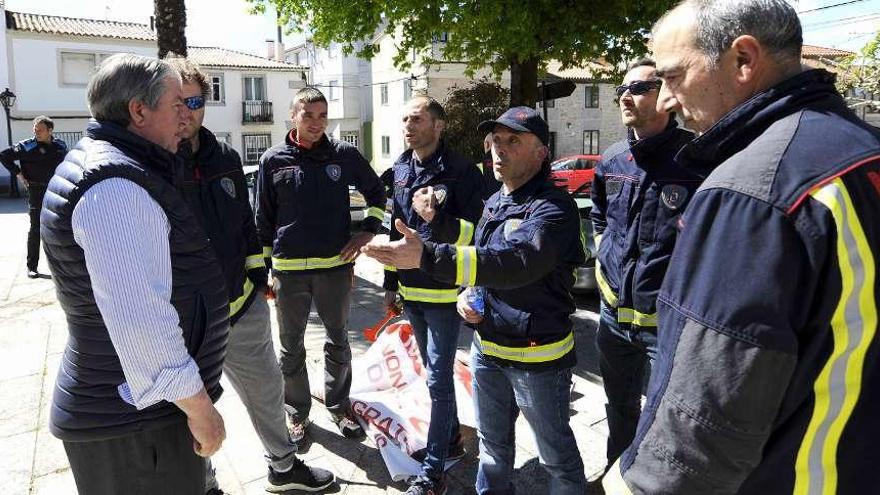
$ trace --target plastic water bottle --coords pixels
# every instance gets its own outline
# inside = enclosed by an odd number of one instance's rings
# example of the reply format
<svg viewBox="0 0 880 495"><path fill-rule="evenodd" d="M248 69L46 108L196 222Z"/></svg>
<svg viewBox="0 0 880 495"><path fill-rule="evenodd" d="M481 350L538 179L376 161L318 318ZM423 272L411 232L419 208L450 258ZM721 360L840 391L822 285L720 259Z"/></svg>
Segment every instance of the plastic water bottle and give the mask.
<svg viewBox="0 0 880 495"><path fill-rule="evenodd" d="M484 291L484 287L475 286L470 288L469 293L468 291L467 301L472 310L473 310L483 316L485 310Z"/></svg>

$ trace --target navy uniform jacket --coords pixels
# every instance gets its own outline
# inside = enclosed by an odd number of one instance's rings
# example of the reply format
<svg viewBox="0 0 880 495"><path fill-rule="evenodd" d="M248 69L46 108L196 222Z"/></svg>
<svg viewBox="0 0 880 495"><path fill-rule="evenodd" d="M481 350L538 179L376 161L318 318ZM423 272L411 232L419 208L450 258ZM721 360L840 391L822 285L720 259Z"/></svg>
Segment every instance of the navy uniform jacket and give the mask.
<svg viewBox="0 0 880 495"><path fill-rule="evenodd" d="M617 321L641 327L657 327L656 298L675 244L677 231L676 224L702 180L696 173L675 163L674 158L682 146L693 139L693 133L679 128L672 118L665 132L636 141L633 131L629 130L629 139L614 144L605 151L597 167L591 193L593 204L590 214L599 251L596 275L601 297L607 306L616 309Z"/></svg>
<svg viewBox="0 0 880 495"><path fill-rule="evenodd" d="M574 269L586 260L580 217L573 199L549 179L549 166L509 195L497 192L488 200L476 231L475 247L426 242L420 269L439 281L466 286L481 286L485 293L484 320L476 327L475 339L484 355L502 364L528 369L574 366L576 360L571 315L576 310L571 292L575 280Z"/></svg>
<svg viewBox="0 0 880 495"><path fill-rule="evenodd" d="M880 467L880 349L878 260L880 256L880 131L857 118L834 88L834 75L819 69L798 74L746 100L680 152L676 160L697 170L716 167L692 199L659 298L659 351L636 437L620 461L621 474L631 493L720 494L878 494Z"/></svg>
<svg viewBox="0 0 880 495"><path fill-rule="evenodd" d="M380 229L385 205L384 188L375 172L353 145L324 136L310 149L301 148L294 143L290 133L286 137L284 142L269 149L261 156L257 185L256 223L258 236L267 256L271 255L273 270L295 273L343 268L352 265L339 257L340 252L350 238L350 214L349 185L355 186L364 196L368 206L367 216L362 223L362 230L374 233Z"/></svg>
<svg viewBox="0 0 880 495"><path fill-rule="evenodd" d="M219 142L210 131L203 127L199 131L200 146L197 153L193 154L188 142L182 143L177 155L182 158L183 164L178 171L178 187L202 227L208 235L212 246L223 268L229 294L231 325L248 309L259 289L264 288L267 282L267 271L261 245L256 235L253 212L249 200L248 190L238 153L226 144Z"/></svg>
<svg viewBox="0 0 880 495"><path fill-rule="evenodd" d="M0 163L14 175L21 173L25 180L36 185L47 185L54 174L56 167L63 161L68 149L64 141L54 138L51 143L41 143L34 138L30 138L0 152ZM20 163L20 167L14 164L17 159Z"/></svg>
<svg viewBox="0 0 880 495"><path fill-rule="evenodd" d="M402 219L407 226L416 230L423 241L431 241L461 245L473 244L474 231L483 209L482 192L482 179L477 168L441 142L435 153L420 164L421 172L417 172L412 150L405 151L393 165L393 195L392 226L395 219ZM393 267L386 267L384 286L386 290L399 291L404 300L411 303L455 304L458 293L458 285L439 282L417 269L394 271ZM417 190L431 185L438 200L435 216L430 223L423 220L412 207L412 197ZM401 239L402 235L393 227L389 235L391 240Z"/></svg>

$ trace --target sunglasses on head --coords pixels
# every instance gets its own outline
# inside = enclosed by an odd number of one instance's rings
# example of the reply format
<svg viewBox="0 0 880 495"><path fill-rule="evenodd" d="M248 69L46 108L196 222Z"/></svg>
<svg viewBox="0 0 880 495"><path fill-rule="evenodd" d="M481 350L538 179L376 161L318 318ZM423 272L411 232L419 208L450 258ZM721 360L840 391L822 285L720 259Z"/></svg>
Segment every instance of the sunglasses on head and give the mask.
<svg viewBox="0 0 880 495"><path fill-rule="evenodd" d="M193 97L184 98L183 101L184 105L189 109L194 111L203 108L205 104L205 98L202 96L191 96Z"/></svg>
<svg viewBox="0 0 880 495"><path fill-rule="evenodd" d="M654 79L656 80L640 81L633 81L628 85L624 84L616 87L615 92L618 98L622 97L625 92L629 91L631 95L641 95L647 93L652 90L661 88L662 83L660 79Z"/></svg>

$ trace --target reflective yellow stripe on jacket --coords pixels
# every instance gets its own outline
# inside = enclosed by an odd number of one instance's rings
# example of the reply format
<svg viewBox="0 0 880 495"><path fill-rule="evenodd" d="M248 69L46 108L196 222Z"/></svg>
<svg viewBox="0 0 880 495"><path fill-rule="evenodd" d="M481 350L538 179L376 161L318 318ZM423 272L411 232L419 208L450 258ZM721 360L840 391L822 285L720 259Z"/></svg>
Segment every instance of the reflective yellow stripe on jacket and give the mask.
<svg viewBox="0 0 880 495"><path fill-rule="evenodd" d="M409 287L399 284L399 291L405 301L414 302L441 303L455 303L457 300L458 292L458 288L446 289L433 289L413 287Z"/></svg>
<svg viewBox="0 0 880 495"><path fill-rule="evenodd" d="M617 309L617 321L621 323L626 323L643 327L657 327L657 313L646 314L630 308L621 307Z"/></svg>
<svg viewBox="0 0 880 495"><path fill-rule="evenodd" d="M878 323L877 304L874 288L876 283L877 267L865 233L846 186L841 179L837 178L810 195L830 210L837 230L836 251L841 277L841 294L831 321L833 341L833 349L813 386L815 398L812 415L796 459L794 495L806 495L833 494L838 492L838 447L846 425L860 396L866 356L875 335Z"/></svg>
<svg viewBox="0 0 880 495"><path fill-rule="evenodd" d="M468 221L459 218L459 236L454 245L467 245L471 243L473 239L474 229L474 224Z"/></svg>
<svg viewBox="0 0 880 495"><path fill-rule="evenodd" d="M473 246L455 246L456 254L456 275L455 284L461 286L474 286L476 283L477 269L477 259L476 248Z"/></svg>
<svg viewBox="0 0 880 495"><path fill-rule="evenodd" d="M616 296L606 280L602 272L601 264L597 256L595 264L595 274L598 286L604 301L612 307L616 307L619 302Z"/></svg>
<svg viewBox="0 0 880 495"><path fill-rule="evenodd" d="M251 255L246 258L245 265L246 271L254 268L261 268L265 267L265 259L263 254L257 254L255 255Z"/></svg>
<svg viewBox="0 0 880 495"><path fill-rule="evenodd" d="M264 246L263 249L262 254L264 258L271 258L272 253L273 249L272 246Z"/></svg>
<svg viewBox="0 0 880 495"><path fill-rule="evenodd" d="M242 296L230 302L229 307L230 313L230 317L235 316L243 307L248 298L254 290L254 286L250 279L246 277L245 279Z"/></svg>
<svg viewBox="0 0 880 495"><path fill-rule="evenodd" d="M554 361L563 357L574 348L574 338L571 332L563 339L553 343L535 346L519 347L514 347L504 346L481 338L477 332L474 332L473 337L476 344L484 355L491 356L506 360L527 363L538 363Z"/></svg>
<svg viewBox="0 0 880 495"><path fill-rule="evenodd" d="M380 221L383 221L384 211L382 208L376 207L369 207L366 212L366 217L372 217L377 219Z"/></svg>
<svg viewBox="0 0 880 495"><path fill-rule="evenodd" d="M273 268L282 271L298 271L331 268L351 263L343 260L339 255L327 258L280 258L272 257Z"/></svg>

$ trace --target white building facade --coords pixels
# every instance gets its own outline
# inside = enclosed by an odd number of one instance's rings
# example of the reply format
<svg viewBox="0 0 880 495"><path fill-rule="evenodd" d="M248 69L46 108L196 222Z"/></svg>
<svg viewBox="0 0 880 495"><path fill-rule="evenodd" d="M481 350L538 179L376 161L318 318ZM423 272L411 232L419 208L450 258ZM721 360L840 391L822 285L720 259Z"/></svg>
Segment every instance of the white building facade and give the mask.
<svg viewBox="0 0 880 495"><path fill-rule="evenodd" d="M15 105L9 110L13 143L32 136L32 119L39 115L47 115L55 121L55 135L71 146L80 138L90 116L86 100L86 86L95 66L114 53L133 53L156 57L157 50L155 30L146 24L70 18L0 11L6 22L5 34L0 42L7 47L0 52L6 59L0 68L0 84L16 94ZM291 64L232 50L209 47L188 47L188 57L200 66L209 78L211 89L207 104L204 125L240 153L245 164L255 164L264 150L282 140L290 128L289 104L294 93L306 83L305 69ZM6 147L5 118L3 124L2 146ZM5 77L9 84L1 84Z"/></svg>

